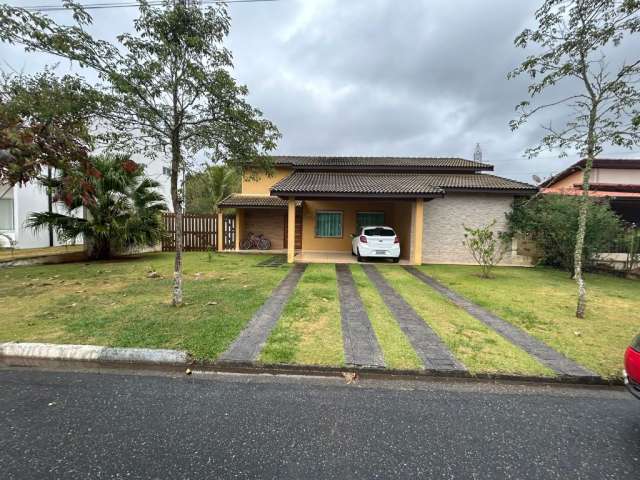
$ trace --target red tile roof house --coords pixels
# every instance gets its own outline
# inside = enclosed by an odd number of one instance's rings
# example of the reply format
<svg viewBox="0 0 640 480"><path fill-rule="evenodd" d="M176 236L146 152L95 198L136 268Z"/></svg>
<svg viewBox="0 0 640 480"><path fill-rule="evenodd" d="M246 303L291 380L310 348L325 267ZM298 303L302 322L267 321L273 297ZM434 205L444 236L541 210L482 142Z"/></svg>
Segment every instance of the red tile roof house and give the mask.
<svg viewBox="0 0 640 480"><path fill-rule="evenodd" d="M589 196L594 197L609 198L612 209L628 222L640 225L640 159L595 159L590 180ZM583 159L541 183L541 193L548 194L579 195L583 193L582 187L583 171L586 161Z"/></svg>
<svg viewBox="0 0 640 480"><path fill-rule="evenodd" d="M392 226L400 237L403 260L409 263L452 263L471 264L475 262L464 244L464 226L475 227L485 225L495 220L497 232L506 228L505 214L511 209L515 197L533 195L539 190L535 186L486 173L494 168L490 164L458 158L408 157L353 157L275 156L273 175L254 173L243 178L242 193L231 195L221 202L221 217L225 209L235 209L236 221L235 249L240 251L240 243L249 232L264 234L271 241L272 249L287 252L289 262L306 261L330 253L332 260L351 261L351 240L359 225L375 223ZM515 247L503 258L503 264L521 265L529 263L529 258L518 256Z"/></svg>
<svg viewBox="0 0 640 480"><path fill-rule="evenodd" d="M589 196L608 200L612 209L626 222L640 225L640 159L605 159L595 159L590 180ZM543 194L556 194L577 196L583 194L582 184L584 167L587 160L582 159L564 170L541 183L539 188ZM613 246L612 251L598 254L598 263L617 269L623 269L628 259L627 249L623 244L617 247Z"/></svg>

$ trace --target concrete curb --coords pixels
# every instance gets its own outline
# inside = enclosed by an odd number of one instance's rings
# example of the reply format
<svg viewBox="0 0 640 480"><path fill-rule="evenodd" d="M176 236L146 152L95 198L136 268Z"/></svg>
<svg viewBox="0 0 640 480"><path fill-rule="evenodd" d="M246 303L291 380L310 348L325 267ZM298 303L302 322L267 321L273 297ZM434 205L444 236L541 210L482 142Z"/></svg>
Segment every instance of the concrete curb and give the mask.
<svg viewBox="0 0 640 480"><path fill-rule="evenodd" d="M0 365L9 366L66 368L64 366L93 368L124 367L159 369L174 372L184 371L187 367L195 371L255 374L319 376L341 377L343 373L357 372L361 378L389 380L419 380L423 381L440 380L495 382L565 386L623 386L623 379L607 379L600 377L571 377L567 376L547 377L526 376L511 374L471 374L465 371L419 370L396 370L380 368L340 367L282 364L263 364L255 362L203 361L194 360L186 351L138 348L119 348L84 345L68 345L8 342L0 344Z"/></svg>
<svg viewBox="0 0 640 480"><path fill-rule="evenodd" d="M156 365L181 365L186 366L191 360L189 354L181 351L156 349L136 348L118 348L87 345L68 345L33 343L23 343L9 342L0 344L0 357L31 359L80 361Z"/></svg>

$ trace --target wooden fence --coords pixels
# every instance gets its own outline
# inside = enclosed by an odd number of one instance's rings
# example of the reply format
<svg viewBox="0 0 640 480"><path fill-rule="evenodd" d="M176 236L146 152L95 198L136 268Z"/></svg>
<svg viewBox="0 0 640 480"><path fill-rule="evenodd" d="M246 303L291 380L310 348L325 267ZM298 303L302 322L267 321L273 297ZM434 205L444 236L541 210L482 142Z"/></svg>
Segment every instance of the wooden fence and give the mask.
<svg viewBox="0 0 640 480"><path fill-rule="evenodd" d="M217 215L184 214L183 217L183 251L214 251L218 249L217 223ZM175 214L171 213L164 213L163 218L165 233L162 242L162 251L175 251L176 225ZM227 250L235 250L236 227L234 215L225 215L223 222L223 248Z"/></svg>
<svg viewBox="0 0 640 480"><path fill-rule="evenodd" d="M208 251L217 249L217 215L205 215L185 214L183 217L183 251ZM163 217L165 232L162 242L162 251L175 251L176 229L176 223L175 214L171 213L165 213Z"/></svg>

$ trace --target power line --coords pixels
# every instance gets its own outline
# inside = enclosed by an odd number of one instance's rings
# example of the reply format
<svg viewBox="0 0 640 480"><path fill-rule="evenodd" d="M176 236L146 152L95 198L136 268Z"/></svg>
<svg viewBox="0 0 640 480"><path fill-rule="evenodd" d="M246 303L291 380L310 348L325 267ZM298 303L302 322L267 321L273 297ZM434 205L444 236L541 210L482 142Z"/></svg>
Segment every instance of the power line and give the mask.
<svg viewBox="0 0 640 480"><path fill-rule="evenodd" d="M80 4L85 10L108 9L123 8L140 7L140 2L104 2L100 3L94 3ZM267 3L276 2L280 0L225 0L201 0L197 3L204 5L242 3ZM69 9L59 5L36 5L34 6L22 7L24 10L36 12L45 12L68 11ZM150 0L147 5L154 6L161 6L165 4L165 2L160 0Z"/></svg>

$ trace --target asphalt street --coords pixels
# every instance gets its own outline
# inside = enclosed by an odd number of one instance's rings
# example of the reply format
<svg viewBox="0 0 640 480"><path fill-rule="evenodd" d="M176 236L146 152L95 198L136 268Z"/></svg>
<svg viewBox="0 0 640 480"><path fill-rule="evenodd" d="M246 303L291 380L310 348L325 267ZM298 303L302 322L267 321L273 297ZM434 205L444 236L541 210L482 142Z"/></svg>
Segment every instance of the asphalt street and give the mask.
<svg viewBox="0 0 640 480"><path fill-rule="evenodd" d="M437 382L360 381L351 386L339 379L220 374L154 375L113 372L70 372L0 368L0 479L87 478L232 479L352 479L396 478L461 479L640 479L640 404L621 389L577 388Z"/></svg>

